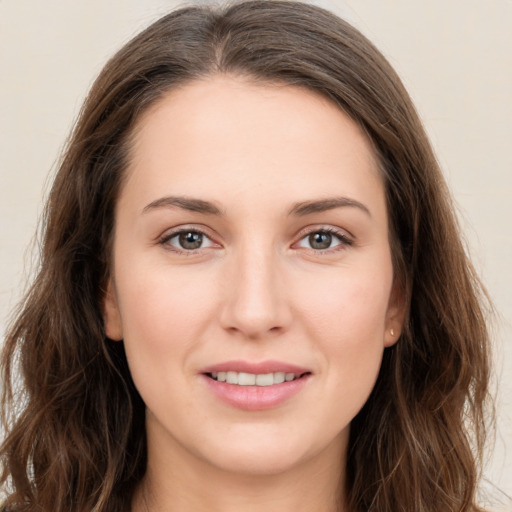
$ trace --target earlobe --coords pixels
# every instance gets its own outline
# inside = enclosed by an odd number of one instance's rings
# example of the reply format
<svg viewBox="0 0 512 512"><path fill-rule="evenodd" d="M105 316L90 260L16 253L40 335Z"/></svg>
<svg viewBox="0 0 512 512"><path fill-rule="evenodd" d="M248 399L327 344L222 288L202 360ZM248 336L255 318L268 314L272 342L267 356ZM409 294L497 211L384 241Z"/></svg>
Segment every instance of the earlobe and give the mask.
<svg viewBox="0 0 512 512"><path fill-rule="evenodd" d="M391 346L395 344L398 340L400 336L400 331L392 327L388 329L387 329L384 336L384 345L386 348Z"/></svg>
<svg viewBox="0 0 512 512"><path fill-rule="evenodd" d="M108 281L105 293L103 300L102 309L106 336L110 339L116 341L120 341L123 337L122 324L115 290L111 277Z"/></svg>
<svg viewBox="0 0 512 512"><path fill-rule="evenodd" d="M393 288L390 298L386 318L386 329L384 335L384 346L389 347L395 344L399 340L403 327L406 310L406 306L405 295L401 286L395 282Z"/></svg>

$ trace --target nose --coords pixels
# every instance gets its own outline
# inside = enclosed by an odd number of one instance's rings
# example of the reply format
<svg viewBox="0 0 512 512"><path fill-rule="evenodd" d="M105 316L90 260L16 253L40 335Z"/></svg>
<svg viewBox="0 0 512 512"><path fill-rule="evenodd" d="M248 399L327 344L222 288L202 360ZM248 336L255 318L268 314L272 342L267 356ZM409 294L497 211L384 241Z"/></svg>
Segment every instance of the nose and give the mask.
<svg viewBox="0 0 512 512"><path fill-rule="evenodd" d="M245 250L233 256L224 288L225 292L220 319L223 328L249 339L257 339L286 330L291 320L291 310L287 298L287 292L278 258L271 247L266 250Z"/></svg>

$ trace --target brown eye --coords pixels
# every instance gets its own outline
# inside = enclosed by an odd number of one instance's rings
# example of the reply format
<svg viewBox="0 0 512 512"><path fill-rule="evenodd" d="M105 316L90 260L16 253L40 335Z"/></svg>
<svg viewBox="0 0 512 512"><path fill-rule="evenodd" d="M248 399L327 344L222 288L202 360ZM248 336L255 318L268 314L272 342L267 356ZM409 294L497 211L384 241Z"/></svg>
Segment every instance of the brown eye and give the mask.
<svg viewBox="0 0 512 512"><path fill-rule="evenodd" d="M329 233L320 231L312 233L308 236L308 241L311 248L318 250L323 250L327 249L331 247L332 240L333 236Z"/></svg>
<svg viewBox="0 0 512 512"><path fill-rule="evenodd" d="M177 252L191 252L197 250L201 250L206 248L215 247L216 245L207 235L198 230L184 229L164 237L161 239L160 244Z"/></svg>
<svg viewBox="0 0 512 512"><path fill-rule="evenodd" d="M179 245L182 249L189 250L194 250L200 248L203 242L203 234L198 232L191 231L187 232L183 232L178 235L178 239Z"/></svg>
<svg viewBox="0 0 512 512"><path fill-rule="evenodd" d="M353 241L342 231L335 230L330 228L322 228L315 231L311 231L303 236L295 245L295 247L303 248L319 252L320 253L341 250L353 245Z"/></svg>

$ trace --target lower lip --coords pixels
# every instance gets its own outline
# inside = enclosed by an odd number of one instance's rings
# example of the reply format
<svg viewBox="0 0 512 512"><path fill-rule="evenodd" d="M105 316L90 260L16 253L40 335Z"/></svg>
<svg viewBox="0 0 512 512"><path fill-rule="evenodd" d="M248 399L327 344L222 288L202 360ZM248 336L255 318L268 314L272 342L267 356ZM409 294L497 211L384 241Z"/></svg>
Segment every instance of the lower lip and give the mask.
<svg viewBox="0 0 512 512"><path fill-rule="evenodd" d="M264 410L274 408L284 403L301 391L312 376L309 374L294 380L268 386L243 386L217 381L203 374L202 376L209 388L220 400L229 405L240 409L253 411Z"/></svg>

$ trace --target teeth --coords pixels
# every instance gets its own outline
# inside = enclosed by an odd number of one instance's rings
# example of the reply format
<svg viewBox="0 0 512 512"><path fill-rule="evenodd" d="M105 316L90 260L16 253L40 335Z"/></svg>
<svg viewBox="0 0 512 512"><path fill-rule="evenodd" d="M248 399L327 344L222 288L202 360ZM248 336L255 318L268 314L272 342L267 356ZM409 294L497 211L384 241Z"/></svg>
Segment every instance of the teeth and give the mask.
<svg viewBox="0 0 512 512"><path fill-rule="evenodd" d="M256 375L242 372L238 374L238 384L241 385L255 385L257 382L257 377Z"/></svg>
<svg viewBox="0 0 512 512"><path fill-rule="evenodd" d="M266 386L273 385L274 383L274 376L273 372L268 374L260 374L256 375L256 384L259 386Z"/></svg>
<svg viewBox="0 0 512 512"><path fill-rule="evenodd" d="M273 379L275 384L281 383L285 381L285 373L283 372L277 372L273 374ZM293 375L292 373L291 375Z"/></svg>
<svg viewBox="0 0 512 512"><path fill-rule="evenodd" d="M238 372L228 371L226 375L226 382L230 384L238 384Z"/></svg>
<svg viewBox="0 0 512 512"><path fill-rule="evenodd" d="M300 376L293 373L278 372L265 374L255 374L240 372L229 371L227 372L214 372L210 374L212 378L221 382L226 382L230 384L234 384L244 386L249 386L253 385L262 386L269 386L287 381L288 382L300 377Z"/></svg>

